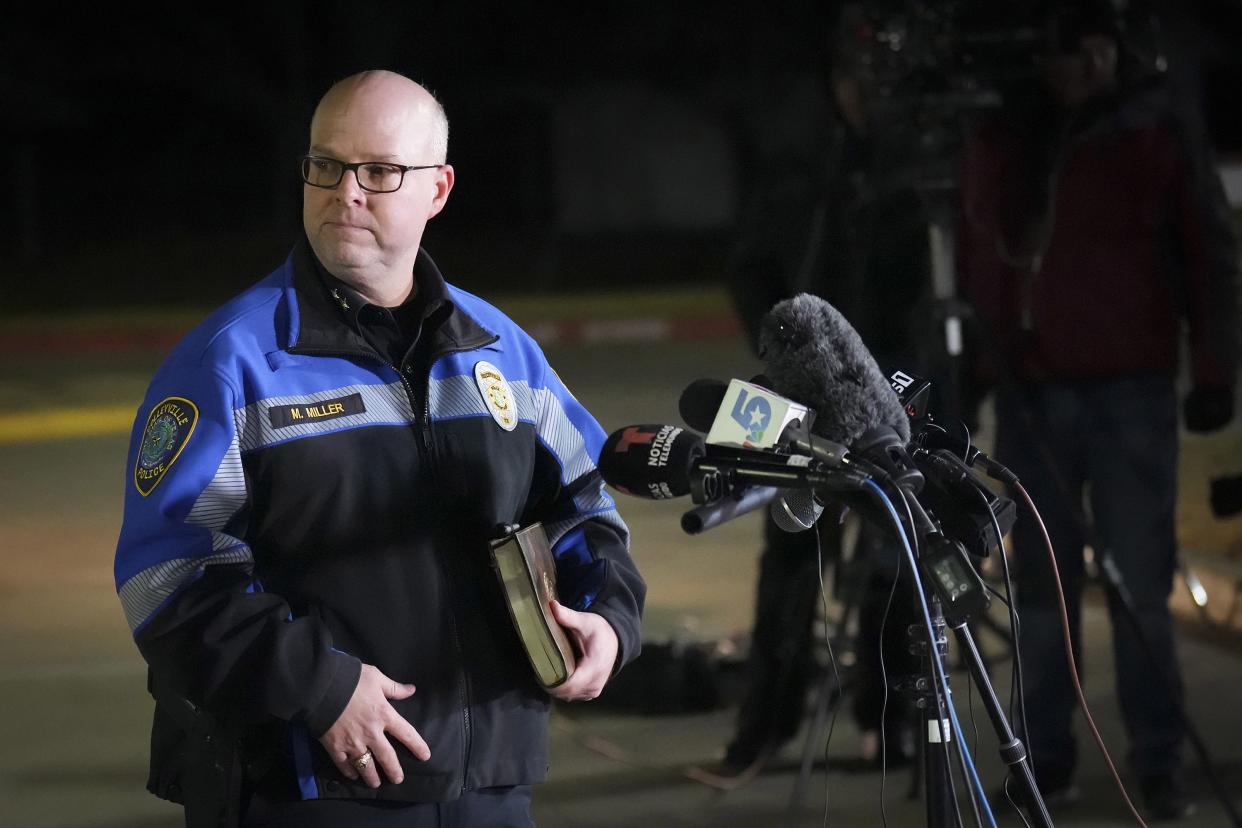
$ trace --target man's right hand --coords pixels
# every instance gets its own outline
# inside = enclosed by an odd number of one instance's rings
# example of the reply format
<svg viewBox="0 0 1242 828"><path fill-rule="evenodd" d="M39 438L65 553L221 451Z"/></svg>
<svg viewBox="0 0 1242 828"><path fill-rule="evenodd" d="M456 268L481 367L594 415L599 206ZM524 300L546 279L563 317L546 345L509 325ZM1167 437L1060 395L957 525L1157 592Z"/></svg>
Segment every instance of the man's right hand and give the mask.
<svg viewBox="0 0 1242 828"><path fill-rule="evenodd" d="M413 684L399 684L372 665L363 664L359 681L345 709L329 729L319 739L342 775L351 780L361 778L370 788L378 788L381 783L379 772L380 767L389 781L397 785L403 781L403 772L395 751L388 738L389 733L409 749L417 758L424 761L430 758L430 749L415 728L392 707L388 699L407 699L416 692ZM373 759L360 769L355 762L369 751Z"/></svg>

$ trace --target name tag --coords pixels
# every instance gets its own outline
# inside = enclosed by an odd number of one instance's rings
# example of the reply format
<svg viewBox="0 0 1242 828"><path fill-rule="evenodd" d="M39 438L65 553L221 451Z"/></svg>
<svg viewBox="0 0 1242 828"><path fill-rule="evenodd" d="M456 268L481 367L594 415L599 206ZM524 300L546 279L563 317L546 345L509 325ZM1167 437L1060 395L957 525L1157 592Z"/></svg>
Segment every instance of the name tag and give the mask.
<svg viewBox="0 0 1242 828"><path fill-rule="evenodd" d="M356 393L351 395L339 398L302 404L274 406L268 408L269 418L273 428L280 428L328 420L365 412L365 406L360 394Z"/></svg>

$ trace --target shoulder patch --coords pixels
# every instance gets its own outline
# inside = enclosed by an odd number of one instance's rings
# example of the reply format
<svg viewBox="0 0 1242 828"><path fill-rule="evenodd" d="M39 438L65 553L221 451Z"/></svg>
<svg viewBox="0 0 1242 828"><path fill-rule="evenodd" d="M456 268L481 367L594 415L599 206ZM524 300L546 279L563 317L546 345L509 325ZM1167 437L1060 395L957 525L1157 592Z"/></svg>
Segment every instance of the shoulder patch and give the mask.
<svg viewBox="0 0 1242 828"><path fill-rule="evenodd" d="M474 368L474 375L484 403L495 422L506 431L513 431L517 424L516 400L508 383L498 368L486 361L479 361Z"/></svg>
<svg viewBox="0 0 1242 828"><path fill-rule="evenodd" d="M195 429L199 415L197 407L187 399L179 397L168 397L155 405L148 417L135 462L134 479L136 488L145 497L155 488L175 462Z"/></svg>

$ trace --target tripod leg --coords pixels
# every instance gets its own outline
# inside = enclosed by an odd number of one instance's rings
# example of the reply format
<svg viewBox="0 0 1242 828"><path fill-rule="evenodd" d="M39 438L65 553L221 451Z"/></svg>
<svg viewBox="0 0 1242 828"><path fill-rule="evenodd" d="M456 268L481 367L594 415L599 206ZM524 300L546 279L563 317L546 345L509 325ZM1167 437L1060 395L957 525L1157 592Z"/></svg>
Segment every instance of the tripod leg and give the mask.
<svg viewBox="0 0 1242 828"><path fill-rule="evenodd" d="M1028 812L1036 824L1045 828L1051 828L1052 822L1030 766L1025 745L1014 734L1004 716L1002 705L996 695L985 670L977 647L968 627L964 624L953 629L993 726L1000 744L1000 755L1010 768L1010 773L1022 787Z"/></svg>
<svg viewBox="0 0 1242 828"><path fill-rule="evenodd" d="M1234 826L1242 826L1242 819L1231 796L1225 788L1214 763L1195 725L1186 712L1179 695L1173 690L1172 680L1158 659L1143 627L1139 620L1132 596L1114 559L1110 549L1101 554L1100 569L1102 580L1110 598L1133 631L1157 678L1157 686L1163 687L1173 709L1183 724L1187 738L1196 754L1213 790Z"/></svg>

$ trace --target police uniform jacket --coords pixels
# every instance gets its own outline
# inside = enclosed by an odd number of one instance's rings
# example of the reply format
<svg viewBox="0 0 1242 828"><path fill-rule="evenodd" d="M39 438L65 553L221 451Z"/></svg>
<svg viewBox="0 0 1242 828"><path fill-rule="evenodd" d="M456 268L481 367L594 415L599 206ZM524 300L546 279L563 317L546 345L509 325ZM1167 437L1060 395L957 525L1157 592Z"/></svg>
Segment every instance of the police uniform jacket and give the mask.
<svg viewBox="0 0 1242 828"><path fill-rule="evenodd" d="M445 801L467 789L539 782L546 776L548 695L537 686L506 612L487 548L499 525L543 522L554 551L562 603L603 616L619 636L619 666L637 655L644 585L628 553L628 533L595 468L603 437L599 425L558 379L533 339L491 305L446 283L423 250L414 271L425 312L415 345L399 366L367 344L316 272L317 263L303 240L281 267L212 314L177 346L152 381L132 432L125 490L125 513L115 561L116 586L138 647L149 664L157 705L150 788L175 800L185 750L173 736L169 705L210 713L235 736L247 772L296 796ZM418 688L412 698L391 702L424 736L433 755L424 763L394 741L406 781L374 790L341 777L317 739L340 715L357 684L363 662Z"/></svg>

